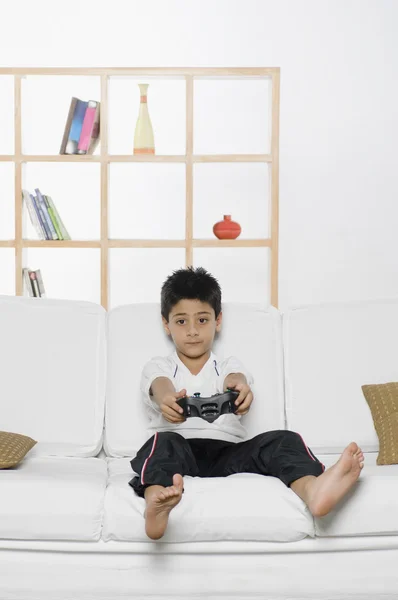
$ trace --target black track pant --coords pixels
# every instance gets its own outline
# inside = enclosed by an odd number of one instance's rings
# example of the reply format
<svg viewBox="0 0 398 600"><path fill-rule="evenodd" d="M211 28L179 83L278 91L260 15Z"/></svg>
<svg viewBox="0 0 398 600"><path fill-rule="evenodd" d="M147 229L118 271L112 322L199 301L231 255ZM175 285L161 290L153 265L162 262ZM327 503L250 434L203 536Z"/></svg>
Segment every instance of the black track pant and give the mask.
<svg viewBox="0 0 398 600"><path fill-rule="evenodd" d="M260 434L251 439L238 443L209 439L186 439L176 432L160 432L151 437L142 447L130 464L137 475L129 483L140 497L144 497L144 489L151 485L171 486L173 474L204 477L222 477L238 473L254 473L277 477L288 486L295 480L308 475L318 476L326 469L306 445L299 434L286 430L277 430Z"/></svg>

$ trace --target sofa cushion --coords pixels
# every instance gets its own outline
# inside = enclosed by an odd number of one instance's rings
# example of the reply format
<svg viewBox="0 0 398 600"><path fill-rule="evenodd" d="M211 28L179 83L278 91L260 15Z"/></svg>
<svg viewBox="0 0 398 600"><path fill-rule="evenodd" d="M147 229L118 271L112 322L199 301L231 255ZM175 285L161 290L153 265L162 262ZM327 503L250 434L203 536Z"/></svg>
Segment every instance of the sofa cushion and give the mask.
<svg viewBox="0 0 398 600"><path fill-rule="evenodd" d="M0 402L1 430L22 432L38 442L31 451L30 456L56 455L61 456L95 456L101 448L104 416L105 372L105 347L106 313L102 307L93 303L29 298L0 296L0 364L7 366L2 369Z"/></svg>
<svg viewBox="0 0 398 600"><path fill-rule="evenodd" d="M332 511L324 517L315 519L315 530L317 536L325 537L346 536L387 535L398 535L398 465L386 466L376 465L377 453L367 453L365 457L365 465L357 482L354 487ZM321 456L320 459L327 468L337 460L336 456Z"/></svg>
<svg viewBox="0 0 398 600"><path fill-rule="evenodd" d="M18 464L33 447L37 442L31 438L17 433L0 431L0 469L12 467Z"/></svg>
<svg viewBox="0 0 398 600"><path fill-rule="evenodd" d="M167 531L161 542L221 541L296 541L315 534L313 519L303 501L277 478L246 473L220 478L184 477L184 493L181 501L171 512ZM144 527L145 500L137 496L128 483L133 474L128 459L116 459L108 458L109 478L105 499L104 526L102 536L105 541L113 540L124 541L148 541Z"/></svg>
<svg viewBox="0 0 398 600"><path fill-rule="evenodd" d="M367 385L362 386L362 390L370 409L379 441L379 452L377 460L378 465L398 464L398 382L391 382L383 384Z"/></svg>
<svg viewBox="0 0 398 600"><path fill-rule="evenodd" d="M292 309L283 314L283 330L285 361L285 385L287 428L299 432L315 453L339 453L352 441L357 441L364 451L378 451L378 441L370 411L364 399L361 386L365 384L381 383L398 380L398 355L396 345L398 334L398 299L316 305Z"/></svg>
<svg viewBox="0 0 398 600"><path fill-rule="evenodd" d="M141 372L146 362L156 355L168 355L173 349L173 345L165 334L162 325L159 304L136 304L116 308L110 312L108 322L108 375L106 409L105 448L107 454L116 457L133 456L151 434L147 432L148 418L141 396L140 387ZM254 376L253 390L255 398L250 411L242 420L250 438L264 431L284 428L283 369L283 360L280 313L273 307L264 308L258 305L225 303L223 307L223 330L215 341L214 350L219 360L230 355L237 356Z"/></svg>
<svg viewBox="0 0 398 600"><path fill-rule="evenodd" d="M100 537L103 513L103 503L107 477L106 461L95 458L27 457L24 461L14 468L0 471L0 538L5 539L34 540L66 540L97 541Z"/></svg>

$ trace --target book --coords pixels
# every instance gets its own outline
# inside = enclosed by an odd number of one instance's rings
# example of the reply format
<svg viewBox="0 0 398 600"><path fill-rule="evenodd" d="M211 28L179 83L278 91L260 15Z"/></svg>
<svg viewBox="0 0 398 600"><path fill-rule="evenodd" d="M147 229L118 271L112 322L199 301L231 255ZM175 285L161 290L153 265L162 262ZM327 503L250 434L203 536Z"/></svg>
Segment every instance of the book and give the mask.
<svg viewBox="0 0 398 600"><path fill-rule="evenodd" d="M31 280L29 274L29 270L26 268L24 268L23 271L23 275L25 283L25 286L29 296L33 298L34 294Z"/></svg>
<svg viewBox="0 0 398 600"><path fill-rule="evenodd" d="M29 214L32 221L38 234L40 239L60 239L58 240L71 239L66 229L61 220L53 202L48 196L41 194L39 189L34 190L39 193L36 197L25 190L22 191L25 202L28 208ZM66 237L61 233L63 228ZM44 203L40 201L40 197L43 199ZM57 237L54 238L54 230ZM52 225L53 230L49 230ZM60 222L63 224L61 228Z"/></svg>
<svg viewBox="0 0 398 600"><path fill-rule="evenodd" d="M42 208L37 198L31 194L31 197L38 214L40 221L45 232L45 239L48 240L52 239L51 233L49 228Z"/></svg>
<svg viewBox="0 0 398 600"><path fill-rule="evenodd" d="M48 240L47 234L40 208L37 203L35 198L31 193L30 195L31 201L33 205L37 215L38 219L39 222L43 231L44 239Z"/></svg>
<svg viewBox="0 0 398 600"><path fill-rule="evenodd" d="M39 269L35 271L34 272L36 276L36 280L38 285L39 293L40 297L46 297L46 294L44 286L43 280L40 269Z"/></svg>
<svg viewBox="0 0 398 600"><path fill-rule="evenodd" d="M89 150L93 137L93 133L98 139L99 109L99 102L91 100L89 100L88 103L84 118L81 132L78 145L77 154L87 154Z"/></svg>
<svg viewBox="0 0 398 600"><path fill-rule="evenodd" d="M36 197L38 202L41 208L48 227L48 235L49 235L48 239L53 240L58 240L58 236L48 211L47 206L41 193L39 189L35 187Z"/></svg>
<svg viewBox="0 0 398 600"><path fill-rule="evenodd" d="M63 138L61 144L60 150L59 154L65 154L66 147L68 140L72 121L75 109L77 102L78 99L76 97L72 97L68 114L66 124L64 130Z"/></svg>
<svg viewBox="0 0 398 600"><path fill-rule="evenodd" d="M34 196L31 194L29 194L31 199L32 204L36 212L38 219L39 222L43 232L44 238L44 239L48 239L46 229L44 225L44 224L41 212L39 207Z"/></svg>
<svg viewBox="0 0 398 600"><path fill-rule="evenodd" d="M51 220L53 224L59 240L63 240L63 237L57 220L54 212L49 202L48 197L49 196L43 195L44 200L46 204L47 210L50 216Z"/></svg>
<svg viewBox="0 0 398 600"><path fill-rule="evenodd" d="M46 294L44 286L43 280L40 269L33 271L27 268L23 268L23 275L27 292L30 297L46 297Z"/></svg>
<svg viewBox="0 0 398 600"><path fill-rule="evenodd" d="M97 102L97 107L96 114L92 131L91 136L90 144L87 152L89 155L93 155L99 143L100 139L100 102Z"/></svg>
<svg viewBox="0 0 398 600"><path fill-rule="evenodd" d="M34 297L40 297L40 292L39 288L35 271L29 271L29 279L30 277Z"/></svg>
<svg viewBox="0 0 398 600"><path fill-rule="evenodd" d="M73 96L68 115L60 150L60 154L76 154L77 150L85 114L88 103Z"/></svg>
<svg viewBox="0 0 398 600"><path fill-rule="evenodd" d="M69 240L71 239L69 234L65 227L65 226L59 214L51 197L52 196L47 196L48 202L52 209L58 224L63 240Z"/></svg>
<svg viewBox="0 0 398 600"><path fill-rule="evenodd" d="M39 219L34 202L32 198L27 190L22 190L22 197L25 204L32 223L40 240L46 239L45 235L45 231Z"/></svg>

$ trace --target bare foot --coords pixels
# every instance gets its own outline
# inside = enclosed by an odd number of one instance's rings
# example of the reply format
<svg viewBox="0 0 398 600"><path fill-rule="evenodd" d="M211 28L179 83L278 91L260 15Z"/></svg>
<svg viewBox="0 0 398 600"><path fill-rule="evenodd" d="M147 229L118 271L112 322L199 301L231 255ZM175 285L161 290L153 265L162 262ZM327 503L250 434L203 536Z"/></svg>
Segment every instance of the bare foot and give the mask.
<svg viewBox="0 0 398 600"><path fill-rule="evenodd" d="M362 451L355 442L351 442L347 447L339 458L338 462L324 472L320 476L312 478L308 483L306 498L305 500L313 516L318 517L325 516L346 494L358 479L364 464L364 457Z"/></svg>
<svg viewBox="0 0 398 600"><path fill-rule="evenodd" d="M183 486L183 477L179 474L173 475L173 485L169 487L157 486L150 486L145 492L146 505L145 518L145 524L146 534L152 539L158 539L162 537L167 527L169 515L170 511L180 502L182 496Z"/></svg>

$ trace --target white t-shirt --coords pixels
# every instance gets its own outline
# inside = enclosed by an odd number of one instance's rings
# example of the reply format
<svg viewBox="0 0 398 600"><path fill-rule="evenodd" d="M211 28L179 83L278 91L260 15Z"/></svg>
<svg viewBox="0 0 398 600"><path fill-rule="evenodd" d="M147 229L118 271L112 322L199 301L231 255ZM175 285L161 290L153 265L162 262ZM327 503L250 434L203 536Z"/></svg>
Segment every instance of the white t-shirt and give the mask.
<svg viewBox="0 0 398 600"><path fill-rule="evenodd" d="M146 405L150 424L148 431L149 435L153 435L157 431L174 431L186 438L209 438L235 442L241 442L246 436L246 431L240 422L241 416L233 414L225 414L220 416L212 424L199 417L189 417L182 423L176 424L168 422L163 416L159 407L148 393L154 380L159 377L166 377L171 380L176 390L186 389L188 397L198 392L203 397L208 397L214 394L223 392L223 385L226 376L231 373L243 373L246 377L248 384L252 386L253 378L240 361L232 356L220 362L212 352L209 359L197 375L193 375L180 359L175 349L168 357L155 357L145 365L142 373L141 382L142 397Z"/></svg>

